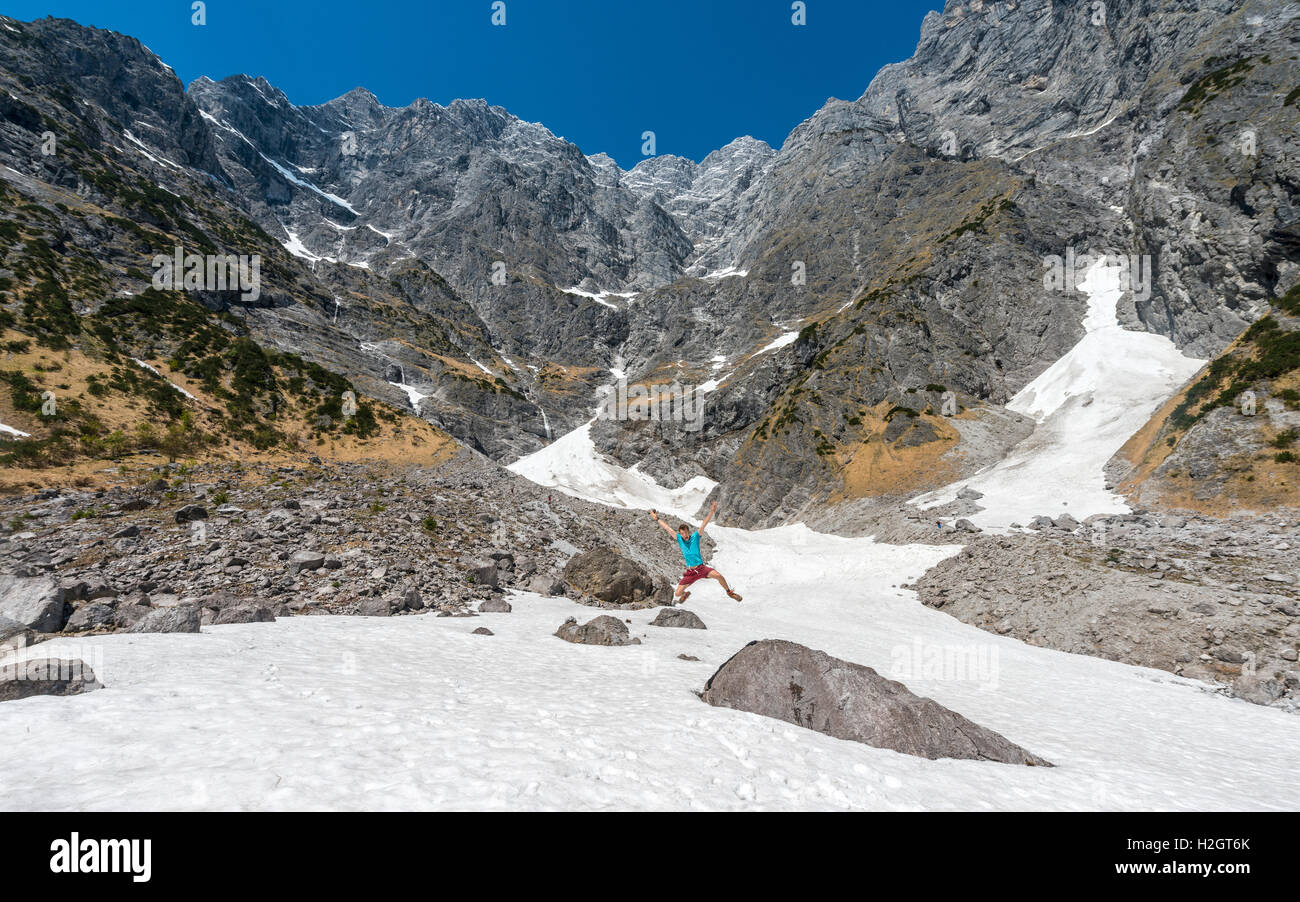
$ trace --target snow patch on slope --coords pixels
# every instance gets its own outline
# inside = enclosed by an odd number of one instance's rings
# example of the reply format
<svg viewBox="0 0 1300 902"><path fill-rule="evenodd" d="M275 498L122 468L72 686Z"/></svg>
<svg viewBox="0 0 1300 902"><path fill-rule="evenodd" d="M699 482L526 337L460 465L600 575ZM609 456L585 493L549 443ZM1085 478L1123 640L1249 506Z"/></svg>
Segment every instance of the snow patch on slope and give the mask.
<svg viewBox="0 0 1300 902"><path fill-rule="evenodd" d="M403 390L407 395L412 409L419 413L419 406L421 402L431 396L418 391L415 387L403 383L393 382L387 383Z"/></svg>
<svg viewBox="0 0 1300 902"><path fill-rule="evenodd" d="M703 476L696 476L678 489L667 489L636 467L625 469L606 459L597 451L589 433L594 419L538 451L511 464L508 469L538 484L555 488L568 495L618 507L647 510L654 509L688 519L700 508L717 483Z"/></svg>
<svg viewBox="0 0 1300 902"><path fill-rule="evenodd" d="M977 503L986 509L968 519L983 528L1002 529L1040 514L1056 517L1065 511L1080 519L1090 515L1129 512L1125 499L1105 488L1104 465L1153 413L1206 363L1202 360L1186 357L1164 336L1124 329L1117 320L1116 307L1122 293L1121 270L1102 261L1092 265L1079 288L1090 296L1083 324L1087 332L1077 345L1023 389L1006 405L1010 410L1032 417L1038 423L1034 433L1013 448L1005 459L974 476L911 500L924 509L950 502L966 486L985 494Z"/></svg>
<svg viewBox="0 0 1300 902"><path fill-rule="evenodd" d="M334 194L325 191L308 181L294 174L288 169L259 150L259 155L274 168L287 180L297 186L309 190L356 215L361 215L348 202Z"/></svg>
<svg viewBox="0 0 1300 902"><path fill-rule="evenodd" d="M638 292L621 292L607 291L591 292L575 286L562 289L563 293L584 297L595 301L612 309L619 309L616 304L608 300L611 296L627 300L637 296Z"/></svg>
<svg viewBox="0 0 1300 902"><path fill-rule="evenodd" d="M182 387L163 376L156 368L144 361L136 358L132 358L133 362L142 368L167 381L175 390L187 398L197 401L200 400Z"/></svg>
<svg viewBox="0 0 1300 902"><path fill-rule="evenodd" d="M783 334L756 352L755 356L780 349L794 343L798 339L799 331L792 331Z"/></svg>
<svg viewBox="0 0 1300 902"><path fill-rule="evenodd" d="M165 165L178 170L183 170L183 167L165 158L160 157L151 152L150 148L137 138L133 134L130 130L123 130L123 136L135 146L135 150L153 162L160 165Z"/></svg>

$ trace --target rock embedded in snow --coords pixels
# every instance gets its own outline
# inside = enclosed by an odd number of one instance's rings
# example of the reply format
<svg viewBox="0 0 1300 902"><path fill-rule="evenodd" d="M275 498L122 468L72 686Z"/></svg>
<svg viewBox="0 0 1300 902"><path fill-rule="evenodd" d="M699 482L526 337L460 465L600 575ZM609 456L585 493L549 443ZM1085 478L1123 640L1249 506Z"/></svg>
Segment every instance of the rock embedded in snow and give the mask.
<svg viewBox="0 0 1300 902"><path fill-rule="evenodd" d="M114 612L114 625L120 629L127 629L139 622L150 613L152 609L147 604L141 603L118 604Z"/></svg>
<svg viewBox="0 0 1300 902"><path fill-rule="evenodd" d="M57 585L53 579L45 576L30 578L2 576L0 580L0 641L25 632L53 633L63 628L68 616L68 606L65 600L65 591Z"/></svg>
<svg viewBox="0 0 1300 902"><path fill-rule="evenodd" d="M558 637L570 643L603 646L624 646L641 644L638 638L631 638L625 622L605 614L597 617L585 624L579 626L575 618L570 618L554 633Z"/></svg>
<svg viewBox="0 0 1300 902"><path fill-rule="evenodd" d="M982 760L1036 766L1052 766L1048 762L928 698L915 695L901 683L888 680L869 667L837 659L824 653L783 639L752 642L723 664L707 683L701 697L708 704L771 717L835 737L930 759L948 758Z"/></svg>
<svg viewBox="0 0 1300 902"><path fill-rule="evenodd" d="M478 566L471 570L472 582L477 585L495 587L499 586L500 573L495 563Z"/></svg>
<svg viewBox="0 0 1300 902"><path fill-rule="evenodd" d="M276 618L271 607L267 604L255 602L248 602L222 608L213 619L212 623L218 625L244 623L265 623L274 622Z"/></svg>
<svg viewBox="0 0 1300 902"><path fill-rule="evenodd" d="M482 635L491 636L495 635L493 631L485 627L479 627L472 631L472 634L477 635Z"/></svg>
<svg viewBox="0 0 1300 902"><path fill-rule="evenodd" d="M612 605L627 605L644 603L655 597L658 590L654 580L647 570L638 563L610 548L602 546L574 556L564 567L564 579L576 592Z"/></svg>
<svg viewBox="0 0 1300 902"><path fill-rule="evenodd" d="M1072 516L1068 513L1063 513L1051 522L1057 528L1066 530L1072 532L1080 527L1079 522Z"/></svg>
<svg viewBox="0 0 1300 902"><path fill-rule="evenodd" d="M364 598L359 602L356 613L360 616L375 617L386 617L391 616L392 612L391 606L388 600L381 598L372 598Z"/></svg>
<svg viewBox="0 0 1300 902"><path fill-rule="evenodd" d="M58 696L76 695L103 688L90 666L79 660L68 660L52 658L43 658L7 664L0 668L0 702L11 701L39 695Z"/></svg>
<svg viewBox="0 0 1300 902"><path fill-rule="evenodd" d="M126 631L136 633L200 633L201 617L200 607L195 604L178 604L176 605L152 610Z"/></svg>
<svg viewBox="0 0 1300 902"><path fill-rule="evenodd" d="M485 601L479 605L478 611L484 613L510 613L512 610L512 606L509 602L502 598L493 598Z"/></svg>
<svg viewBox="0 0 1300 902"><path fill-rule="evenodd" d="M535 575L527 584L528 591L545 596L560 596L566 593L566 585L562 579L549 575Z"/></svg>
<svg viewBox="0 0 1300 902"><path fill-rule="evenodd" d="M400 610L417 611L422 610L427 606L419 590L413 585L407 585L403 590L395 606Z"/></svg>
<svg viewBox="0 0 1300 902"><path fill-rule="evenodd" d="M688 610L677 608L663 608L649 625L661 627L697 629L708 629L701 619L694 613Z"/></svg>

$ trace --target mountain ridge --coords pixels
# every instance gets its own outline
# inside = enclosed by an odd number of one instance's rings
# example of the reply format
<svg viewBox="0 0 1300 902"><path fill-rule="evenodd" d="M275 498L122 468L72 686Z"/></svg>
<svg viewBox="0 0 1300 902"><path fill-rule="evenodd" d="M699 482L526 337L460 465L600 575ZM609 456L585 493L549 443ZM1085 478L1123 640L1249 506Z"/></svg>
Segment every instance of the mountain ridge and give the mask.
<svg viewBox="0 0 1300 902"><path fill-rule="evenodd" d="M878 405L913 409L907 396L931 384L953 389L964 407L989 414L1078 340L1084 300L1076 291L1043 292L1040 263L1067 250L1157 256L1150 294L1120 300L1125 325L1170 335L1179 346L1212 357L1265 310L1268 296L1296 279L1290 162L1274 153L1223 160L1207 150L1234 118L1254 117L1266 151L1285 140L1288 109L1261 91L1285 63L1297 16L1293 5L1262 0L1131 0L1109 5L1107 22L1092 23L1088 3L1029 3L973 9L954 2L925 18L914 56L880 69L857 100L832 99L794 128L778 148L743 135L696 163L669 154L645 159L628 171L482 99L388 107L362 86L319 105L298 107L260 76L198 77L187 88L140 42L53 19L27 25L6 62L44 90L72 81L107 115L96 132L116 135L155 180L213 181L231 208L248 217L292 256L298 287L250 307L211 298L274 343L358 376L376 396L412 410L498 461L513 459L586 420L598 387L617 369L633 379L710 383L710 428L691 436L660 424L649 442L639 423L602 424L594 433L602 450L671 482L706 473L735 488L723 501L748 522L777 522L842 494L827 448L851 457L874 440L861 426ZM444 337L427 346L404 340L370 304L342 302L352 293L388 293L394 284L412 322L436 314ZM39 60L20 46L73 28L88 51L66 58L55 40ZM1257 35L1248 22L1260 10L1273 12L1277 33ZM1219 84L1214 58L1247 67ZM76 135L83 117L48 100ZM1191 209L1213 229L1180 228ZM101 70L116 73L117 91L106 91ZM1225 176L1240 179L1227 198L1218 186ZM783 439L766 443L778 421Z"/></svg>

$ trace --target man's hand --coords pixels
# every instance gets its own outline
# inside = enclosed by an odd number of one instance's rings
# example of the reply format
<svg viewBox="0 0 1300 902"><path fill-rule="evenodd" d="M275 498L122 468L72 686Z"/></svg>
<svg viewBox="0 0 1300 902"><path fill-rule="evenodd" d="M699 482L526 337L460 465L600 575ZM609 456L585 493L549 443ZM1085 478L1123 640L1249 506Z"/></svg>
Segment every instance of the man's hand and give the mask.
<svg viewBox="0 0 1300 902"><path fill-rule="evenodd" d="M652 518L658 523L659 518L656 510L652 509L649 512Z"/></svg>
<svg viewBox="0 0 1300 902"><path fill-rule="evenodd" d="M711 504L711 513L716 513L718 508L718 504L716 500Z"/></svg>

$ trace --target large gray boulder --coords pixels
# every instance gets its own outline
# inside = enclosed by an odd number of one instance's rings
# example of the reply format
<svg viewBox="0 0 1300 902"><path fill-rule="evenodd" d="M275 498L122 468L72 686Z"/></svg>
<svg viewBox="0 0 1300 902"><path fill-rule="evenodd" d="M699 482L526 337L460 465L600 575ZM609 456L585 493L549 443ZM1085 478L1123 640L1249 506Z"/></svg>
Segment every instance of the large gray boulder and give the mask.
<svg viewBox="0 0 1300 902"><path fill-rule="evenodd" d="M565 595L566 585L563 580L551 575L534 575L527 584L527 590L534 593L547 596L554 596Z"/></svg>
<svg viewBox="0 0 1300 902"><path fill-rule="evenodd" d="M708 629L700 618L694 613L688 610L677 608L663 608L649 625L653 626L675 628Z"/></svg>
<svg viewBox="0 0 1300 902"><path fill-rule="evenodd" d="M69 613L64 590L51 578L42 576L30 578L10 576L0 576L0 641L25 632L53 633L62 629Z"/></svg>
<svg viewBox="0 0 1300 902"><path fill-rule="evenodd" d="M212 623L217 625L247 623L272 622L276 619L272 607L268 604L256 601L250 601L238 604L222 607L212 619Z"/></svg>
<svg viewBox="0 0 1300 902"><path fill-rule="evenodd" d="M401 610L418 611L423 610L426 605L424 600L419 590L414 585L406 585L397 601L396 606Z"/></svg>
<svg viewBox="0 0 1300 902"><path fill-rule="evenodd" d="M203 506L195 504L190 504L179 509L174 513L176 523L184 523L208 519L208 512Z"/></svg>
<svg viewBox="0 0 1300 902"><path fill-rule="evenodd" d="M77 608L64 626L64 632L81 632L113 625L116 617L116 610L114 606L97 602L93 602Z"/></svg>
<svg viewBox="0 0 1300 902"><path fill-rule="evenodd" d="M600 601L618 605L646 602L656 595L655 581L643 566L608 547L598 547L573 556L563 570L564 581L579 594L593 597Z"/></svg>
<svg viewBox="0 0 1300 902"><path fill-rule="evenodd" d="M471 569L471 581L477 585L495 587L499 585L500 575L497 565L493 563L478 565Z"/></svg>
<svg viewBox="0 0 1300 902"><path fill-rule="evenodd" d="M570 643L604 646L623 646L640 644L640 640L629 636L629 632L623 621L608 615L602 615L580 626L575 619L571 618L556 631L556 636Z"/></svg>
<svg viewBox="0 0 1300 902"><path fill-rule="evenodd" d="M0 702L9 701L40 695L63 696L79 694L102 688L91 667L80 660L71 660L44 658L10 664L0 667Z"/></svg>
<svg viewBox="0 0 1300 902"><path fill-rule="evenodd" d="M1068 513L1063 513L1052 521L1053 525L1057 528L1073 532L1079 528L1080 524L1073 516Z"/></svg>
<svg viewBox="0 0 1300 902"><path fill-rule="evenodd" d="M372 597L360 599L357 609L357 616L380 617L387 617L392 615L392 609L390 602L386 598Z"/></svg>
<svg viewBox="0 0 1300 902"><path fill-rule="evenodd" d="M139 633L199 633L201 624L201 608L195 604L180 604L172 606L153 609L129 628L126 632Z"/></svg>
<svg viewBox="0 0 1300 902"><path fill-rule="evenodd" d="M707 683L701 697L706 703L778 719L839 738L930 759L949 758L984 760L1023 765L1052 766L1048 762L928 698L915 695L902 684L882 677L870 667L841 660L784 639L751 642L719 668Z"/></svg>
<svg viewBox="0 0 1300 902"><path fill-rule="evenodd" d="M292 555L289 561L289 571L295 575L304 570L315 570L320 568L324 565L326 556L320 552L308 550L300 550Z"/></svg>

